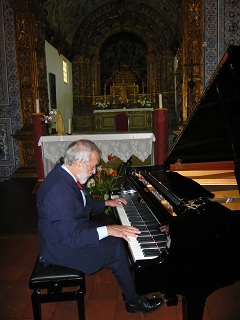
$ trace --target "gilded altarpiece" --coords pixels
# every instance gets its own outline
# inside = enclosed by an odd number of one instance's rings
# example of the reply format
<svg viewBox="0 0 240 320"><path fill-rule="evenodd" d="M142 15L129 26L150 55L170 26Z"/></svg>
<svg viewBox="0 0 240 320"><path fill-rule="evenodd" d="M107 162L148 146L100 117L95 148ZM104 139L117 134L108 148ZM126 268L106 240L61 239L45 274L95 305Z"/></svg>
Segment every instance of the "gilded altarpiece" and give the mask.
<svg viewBox="0 0 240 320"><path fill-rule="evenodd" d="M45 51L44 24L40 18L39 9L29 0L13 1L13 6L15 26L17 61L19 80L20 104L20 110L22 121L22 128L14 133L13 136L18 142L19 146L21 167L17 169L13 176L36 176L36 170L33 137L32 114L36 112L36 99L39 99L40 103L40 111L44 113L48 110L47 80L45 58Z"/></svg>
<svg viewBox="0 0 240 320"><path fill-rule="evenodd" d="M120 107L121 89L121 83L118 78L114 80L111 85L101 88L100 69L99 57L94 56L92 59L81 56L75 56L73 63L73 77L74 81L73 86L74 110L74 131L94 131L98 126L95 122L96 118L93 114L94 110L98 110L98 101L104 101L109 102L109 109L117 109ZM151 108L159 108L158 94L162 93L164 106L169 109L169 121L174 126L176 122L175 111L174 75L174 59L173 54L169 51L164 51L160 53L154 54L147 58L147 78L146 83L136 84L133 78L126 76L123 80L127 88L128 96L128 109L142 107L136 102L144 97L151 101Z"/></svg>
<svg viewBox="0 0 240 320"><path fill-rule="evenodd" d="M179 51L179 57L181 60L180 65L182 77L179 81L182 81L182 91L181 104L182 108L181 113L182 121L185 122L193 110L196 105L198 100L202 93L203 89L203 71L202 73L203 64L203 0L184 0L182 6L183 43Z"/></svg>

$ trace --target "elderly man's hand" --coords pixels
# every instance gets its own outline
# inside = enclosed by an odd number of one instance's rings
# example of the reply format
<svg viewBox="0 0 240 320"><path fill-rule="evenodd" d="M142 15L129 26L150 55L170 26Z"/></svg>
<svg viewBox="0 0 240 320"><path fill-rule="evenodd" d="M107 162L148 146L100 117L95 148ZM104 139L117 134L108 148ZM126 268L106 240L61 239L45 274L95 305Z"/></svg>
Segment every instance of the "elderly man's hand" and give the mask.
<svg viewBox="0 0 240 320"><path fill-rule="evenodd" d="M121 198L117 198L113 199L107 200L105 202L105 206L116 207L122 207L127 204L127 201L125 199Z"/></svg>
<svg viewBox="0 0 240 320"><path fill-rule="evenodd" d="M136 228L131 226L117 225L109 225L111 226L107 226L108 235L110 236L119 237L125 239L126 241L130 241L132 236L133 237L136 238L138 234L142 233Z"/></svg>
<svg viewBox="0 0 240 320"><path fill-rule="evenodd" d="M162 225L160 228L161 232L164 232L168 234L169 232L169 225Z"/></svg>

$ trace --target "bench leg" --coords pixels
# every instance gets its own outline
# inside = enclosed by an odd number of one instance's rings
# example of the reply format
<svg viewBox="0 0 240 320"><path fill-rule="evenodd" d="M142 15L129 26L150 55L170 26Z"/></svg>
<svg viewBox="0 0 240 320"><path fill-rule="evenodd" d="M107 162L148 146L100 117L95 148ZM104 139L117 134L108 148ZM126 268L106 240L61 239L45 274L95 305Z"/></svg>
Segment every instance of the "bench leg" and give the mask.
<svg viewBox="0 0 240 320"><path fill-rule="evenodd" d="M34 320L42 320L41 309L41 304L38 297L38 293L35 291L34 290L31 296L32 304L32 308L33 312Z"/></svg>
<svg viewBox="0 0 240 320"><path fill-rule="evenodd" d="M79 320L85 320L85 306L84 297L84 293L80 292L82 293L77 293L77 302L78 308Z"/></svg>

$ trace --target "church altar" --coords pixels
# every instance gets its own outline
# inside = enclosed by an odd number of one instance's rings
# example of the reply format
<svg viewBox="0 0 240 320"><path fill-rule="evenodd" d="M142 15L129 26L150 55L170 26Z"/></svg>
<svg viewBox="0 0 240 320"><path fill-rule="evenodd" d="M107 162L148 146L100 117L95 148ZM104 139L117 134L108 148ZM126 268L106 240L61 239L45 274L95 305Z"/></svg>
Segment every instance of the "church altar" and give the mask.
<svg viewBox="0 0 240 320"><path fill-rule="evenodd" d="M155 137L153 133L113 133L109 134L105 133L106 134L84 134L56 136L55 135L47 136L41 136L38 143L42 150L42 157L45 177L49 173L62 156L63 157L66 149L71 142L81 139L87 139L93 141L99 147L102 152L102 158L106 163L108 160L108 155L110 154L117 157L125 163L130 157L134 155L137 157L143 162L151 155L151 163L154 164L154 151L153 144L155 141Z"/></svg>
<svg viewBox="0 0 240 320"><path fill-rule="evenodd" d="M115 131L115 118L118 113L124 112L129 118L129 130L137 132L138 131L143 131L148 132L152 131L153 123L153 108L124 108L122 109L107 109L99 110L95 109L93 112L94 116L95 128L96 131L100 131L105 132Z"/></svg>

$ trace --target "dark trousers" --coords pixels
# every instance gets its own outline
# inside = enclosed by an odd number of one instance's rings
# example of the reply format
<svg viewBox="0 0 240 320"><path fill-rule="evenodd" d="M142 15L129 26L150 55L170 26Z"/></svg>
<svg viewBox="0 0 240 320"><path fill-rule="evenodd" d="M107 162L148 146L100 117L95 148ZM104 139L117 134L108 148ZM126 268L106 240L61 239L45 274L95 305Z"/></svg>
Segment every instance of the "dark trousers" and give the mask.
<svg viewBox="0 0 240 320"><path fill-rule="evenodd" d="M118 284L121 289L127 300L134 300L137 296L130 270L130 265L129 261L124 244L123 239L119 238L112 237L108 237L100 241L100 245L104 247L105 256L104 263L103 267L106 268L111 269L114 276Z"/></svg>

